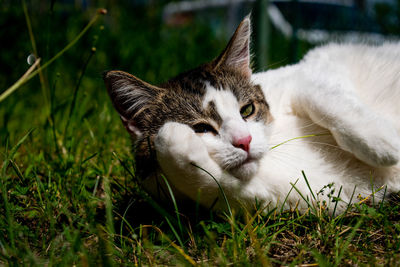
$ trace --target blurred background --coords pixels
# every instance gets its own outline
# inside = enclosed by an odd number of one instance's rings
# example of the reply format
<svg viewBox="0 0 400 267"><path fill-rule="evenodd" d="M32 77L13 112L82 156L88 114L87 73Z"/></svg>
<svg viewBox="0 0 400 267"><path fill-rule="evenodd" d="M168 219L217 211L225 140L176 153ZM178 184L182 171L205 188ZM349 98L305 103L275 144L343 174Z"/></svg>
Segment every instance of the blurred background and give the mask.
<svg viewBox="0 0 400 267"><path fill-rule="evenodd" d="M22 131L46 122L50 107L50 100L54 102L53 110L62 110L63 105L69 105L73 98L84 105L92 112L99 112L107 102L101 76L103 70L118 69L125 70L151 83L160 83L182 71L192 68L217 56L223 48L236 27L245 16L252 12L253 28L253 68L257 71L273 68L298 61L307 50L316 45L332 41L382 43L385 39L396 40L400 29L400 0L213 0L177 1L131 0L92 1L88 0L37 0L27 1L1 0L0 33L1 52L0 93L10 87L29 67L27 59L30 54L40 57L43 64L75 38L96 12L97 8L106 8L108 12L93 25L83 38L42 73L41 78L36 77L20 88L0 104L0 131L2 144L15 131ZM31 26L31 36L27 22L27 13ZM82 102L82 98L90 98L90 101ZM36 116L25 116L34 112Z"/></svg>
<svg viewBox="0 0 400 267"><path fill-rule="evenodd" d="M54 156L54 145L58 142L60 147L83 149L92 138L94 147L102 148L107 143L101 138L106 135L111 139L114 132L119 138L121 127L108 99L101 75L105 70L118 69L129 72L150 83L158 84L181 72L213 59L221 52L237 26L244 17L251 13L253 25L252 39L253 69L259 71L270 69L297 62L311 47L332 41L341 42L364 42L378 44L386 40L396 41L400 32L400 0L204 0L182 1L128 0L93 1L87 0L2 0L0 7L0 36L1 52L0 93L4 92L20 78L36 58L40 57L42 66L76 38L88 22L99 16L84 35L64 53L39 74L0 102L0 141L2 146L14 142L30 129L36 128L37 146L32 149L47 152L50 157ZM106 8L107 14L98 15L98 8Z"/></svg>

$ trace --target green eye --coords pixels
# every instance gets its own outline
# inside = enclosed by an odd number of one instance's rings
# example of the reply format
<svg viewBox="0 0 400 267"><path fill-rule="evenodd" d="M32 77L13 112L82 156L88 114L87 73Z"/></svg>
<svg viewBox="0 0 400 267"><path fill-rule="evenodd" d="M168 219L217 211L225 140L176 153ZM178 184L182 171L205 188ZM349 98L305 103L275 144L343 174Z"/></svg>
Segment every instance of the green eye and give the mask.
<svg viewBox="0 0 400 267"><path fill-rule="evenodd" d="M245 119L251 116L254 112L255 108L253 103L249 104L248 104L242 107L240 111L242 118Z"/></svg>

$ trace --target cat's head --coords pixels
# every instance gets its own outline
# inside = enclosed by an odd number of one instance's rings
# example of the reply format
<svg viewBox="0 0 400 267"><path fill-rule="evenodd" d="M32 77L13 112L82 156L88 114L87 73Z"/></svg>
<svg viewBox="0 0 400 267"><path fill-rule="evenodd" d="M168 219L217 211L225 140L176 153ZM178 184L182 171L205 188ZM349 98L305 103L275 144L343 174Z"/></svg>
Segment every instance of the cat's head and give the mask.
<svg viewBox="0 0 400 267"><path fill-rule="evenodd" d="M261 88L251 82L250 54L249 50L251 26L249 18L245 18L238 27L224 51L214 60L190 71L181 74L165 83L158 86L151 85L127 73L120 71L110 71L104 74L104 79L110 96L115 107L119 113L125 127L138 145L138 153L144 155L149 151L155 136L161 127L167 122L177 122L189 125L203 140L211 158L223 168L239 179L246 179L254 174L258 169L258 162L267 149L268 123L271 119L268 105L264 98Z"/></svg>

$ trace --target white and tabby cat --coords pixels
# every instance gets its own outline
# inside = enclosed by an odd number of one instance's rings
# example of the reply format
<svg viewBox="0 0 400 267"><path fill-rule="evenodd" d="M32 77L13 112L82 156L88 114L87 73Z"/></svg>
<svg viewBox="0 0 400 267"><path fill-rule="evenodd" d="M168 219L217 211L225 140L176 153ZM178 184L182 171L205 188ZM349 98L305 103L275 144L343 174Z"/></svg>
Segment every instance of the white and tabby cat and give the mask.
<svg viewBox="0 0 400 267"><path fill-rule="evenodd" d="M327 194L316 194L325 186L333 183L337 195L341 186L340 202L336 209L343 211L354 192L353 203L358 195L366 197L377 191L373 197L378 201L390 193L399 191L400 183L400 44L385 44L381 46L349 45L333 44L314 49L298 64L274 70L253 74L250 68L249 44L250 40L250 18L244 18L221 56L211 62L182 74L159 86L153 86L125 72L113 71L105 73L104 79L113 103L134 142L137 172L146 177L144 184L152 194L157 194L156 181L160 170L166 175L176 194L185 196L197 201L207 207L222 209L226 207L214 177L222 187L232 206L243 206L251 210L257 202L274 207L282 205L286 197L285 208L296 205L303 211L308 207L298 192L312 200L310 188L318 200L325 200L330 204ZM308 181L302 175L303 170Z"/></svg>

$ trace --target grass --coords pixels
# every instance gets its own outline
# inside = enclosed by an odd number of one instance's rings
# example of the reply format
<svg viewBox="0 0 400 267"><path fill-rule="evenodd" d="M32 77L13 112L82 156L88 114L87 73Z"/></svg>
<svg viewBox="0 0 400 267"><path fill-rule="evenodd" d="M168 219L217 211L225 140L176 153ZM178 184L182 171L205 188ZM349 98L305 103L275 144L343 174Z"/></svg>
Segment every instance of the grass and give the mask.
<svg viewBox="0 0 400 267"><path fill-rule="evenodd" d="M187 50L194 55L198 52L198 58L188 58L185 64L172 65L171 53L181 54L182 43L178 37L186 34L195 40L209 31L183 27L179 29L157 28L162 34L164 51L156 50L160 45L152 40L151 34L142 33L136 43L127 39L130 33L122 21L112 21L121 18L128 22L132 15L123 8L117 10L106 6L110 15L92 26L78 42L43 71L43 80L36 76L15 91L0 103L1 168L0 173L0 265L67 266L174 265L224 266L229 265L301 265L305 266L378 265L397 266L400 261L400 207L392 202L378 204L373 207L360 203L338 216L332 216L311 202L309 211L302 215L295 210L284 211L280 206L252 213L239 213L233 209L229 214L218 214L196 207L184 207L171 196L171 203L157 203L142 190L135 176L135 166L130 151L130 141L108 99L101 78L101 70L128 65L129 60L136 63L131 71L151 82L157 82L156 77L163 79L181 71L204 61L203 52L209 54L210 50L222 49L224 41L216 41L200 47L189 44ZM74 39L95 14L95 7L83 13L53 1L44 15L27 2L34 37L30 39L22 6L6 5L2 7L2 15L17 24L16 29L10 24L7 30L26 32L25 39L15 34L7 34L8 38L13 38L16 49L0 56L3 60L16 66L0 75L2 88L9 88L29 67L24 62L31 48L30 40L35 39L42 66ZM165 58L165 62L158 64L147 60L152 53L140 50L144 44L151 44L156 58ZM147 28L156 28L152 11L142 7L135 14L140 18L141 13L153 19L145 22ZM58 26L67 23L71 33L57 34ZM140 51L133 56L126 54L128 44ZM70 12L71 20L63 21L63 12ZM300 173L298 179L307 179L306 173ZM132 27L138 31L144 25L138 24ZM296 193L295 183L291 194ZM126 42L122 47L117 41Z"/></svg>

